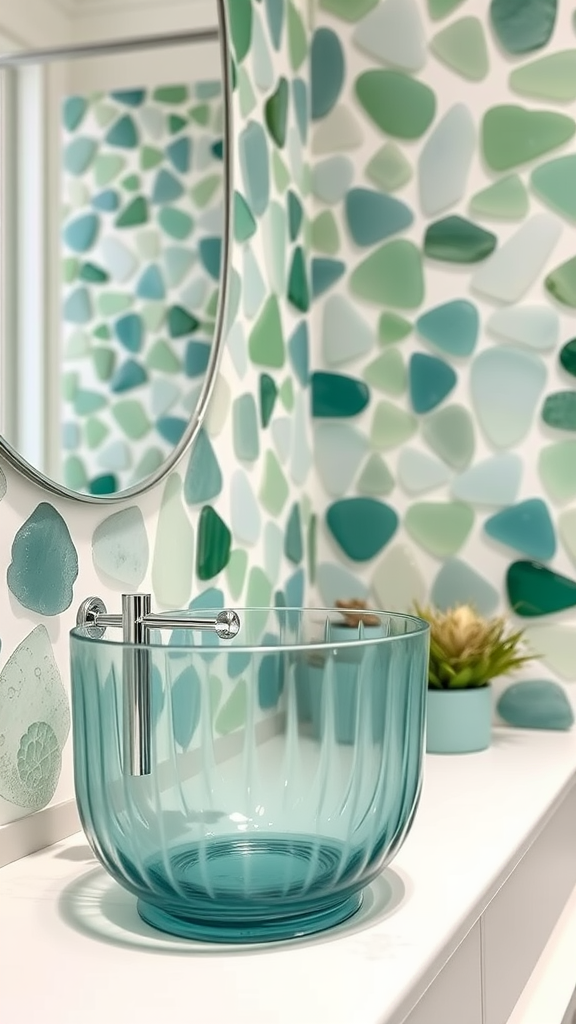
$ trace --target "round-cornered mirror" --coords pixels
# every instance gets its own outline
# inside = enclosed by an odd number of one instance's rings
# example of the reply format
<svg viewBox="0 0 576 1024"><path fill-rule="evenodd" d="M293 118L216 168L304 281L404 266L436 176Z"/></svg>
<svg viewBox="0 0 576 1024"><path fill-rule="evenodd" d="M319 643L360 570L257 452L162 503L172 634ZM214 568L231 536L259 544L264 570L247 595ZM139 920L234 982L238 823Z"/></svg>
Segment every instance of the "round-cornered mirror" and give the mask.
<svg viewBox="0 0 576 1024"><path fill-rule="evenodd" d="M7 0L0 23L0 451L17 468L52 491L88 501L111 501L138 493L160 479L190 445L201 422L214 382L222 334L227 275L230 208L230 110L229 61L223 0L152 0L143 7L126 1L71 0L50 23L51 48L40 49L19 11L21 0Z"/></svg>

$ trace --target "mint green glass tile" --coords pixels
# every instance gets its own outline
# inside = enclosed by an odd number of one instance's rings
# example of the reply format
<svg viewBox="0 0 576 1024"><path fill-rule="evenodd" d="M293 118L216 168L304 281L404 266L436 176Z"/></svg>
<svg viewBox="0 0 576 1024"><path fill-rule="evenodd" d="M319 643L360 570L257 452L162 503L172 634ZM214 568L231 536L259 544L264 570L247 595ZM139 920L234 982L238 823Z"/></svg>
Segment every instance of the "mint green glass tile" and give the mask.
<svg viewBox="0 0 576 1024"><path fill-rule="evenodd" d="M287 79L282 75L278 80L275 91L267 100L264 107L264 114L265 120L268 130L276 145L281 148L285 145L286 137L289 97L289 92Z"/></svg>
<svg viewBox="0 0 576 1024"><path fill-rule="evenodd" d="M460 502L423 502L413 504L406 513L404 524L409 535L421 548L437 558L444 559L456 554L464 545L471 531L474 521L474 513L470 507Z"/></svg>
<svg viewBox="0 0 576 1024"><path fill-rule="evenodd" d="M104 128L111 124L118 112L117 108L109 104L102 102L94 104L94 112L95 120L100 128Z"/></svg>
<svg viewBox="0 0 576 1024"><path fill-rule="evenodd" d="M290 417L286 416L277 416L271 424L271 435L276 453L281 464L285 464L289 459L292 440L292 423Z"/></svg>
<svg viewBox="0 0 576 1024"><path fill-rule="evenodd" d="M567 552L573 563L576 563L576 510L570 509L561 513L558 520L558 532L564 548Z"/></svg>
<svg viewBox="0 0 576 1024"><path fill-rule="evenodd" d="M134 227L145 223L149 220L148 205L146 198L142 196L139 196L130 201L117 217L115 221L115 226L119 228L123 228Z"/></svg>
<svg viewBox="0 0 576 1024"><path fill-rule="evenodd" d="M385 193L399 189L410 181L413 175L413 171L411 165L403 152L396 143L388 141L379 149L366 166L365 173L368 179Z"/></svg>
<svg viewBox="0 0 576 1024"><path fill-rule="evenodd" d="M322 324L322 350L324 361L329 367L337 366L361 357L369 352L374 342L373 330L360 314L355 306L343 295L336 294L329 297L324 306Z"/></svg>
<svg viewBox="0 0 576 1024"><path fill-rule="evenodd" d="M149 448L144 454L138 463L130 484L132 486L139 484L148 477L155 473L165 463L165 457L162 451L157 448Z"/></svg>
<svg viewBox="0 0 576 1024"><path fill-rule="evenodd" d="M475 444L474 425L470 414L465 407L458 405L451 405L435 411L426 417L422 425L422 434L424 439L437 456L444 461L447 465L456 470L464 470L470 463L474 454Z"/></svg>
<svg viewBox="0 0 576 1024"><path fill-rule="evenodd" d="M528 212L529 204L528 193L520 177L516 173L499 179L492 185L480 191L473 196L470 202L470 212L478 216L504 220L515 220L524 218Z"/></svg>
<svg viewBox="0 0 576 1024"><path fill-rule="evenodd" d="M181 369L181 361L170 347L167 341L160 339L155 342L147 353L145 361L148 368L158 370L164 373L178 373Z"/></svg>
<svg viewBox="0 0 576 1024"><path fill-rule="evenodd" d="M481 21L477 17L469 16L455 21L435 35L430 42L430 48L433 54L448 67L464 78L474 82L483 80L489 72L489 59L485 36Z"/></svg>
<svg viewBox="0 0 576 1024"><path fill-rule="evenodd" d="M264 470L259 495L260 503L271 516L279 516L282 512L289 494L289 488L285 477L275 455L272 451L267 451L264 458Z"/></svg>
<svg viewBox="0 0 576 1024"><path fill-rule="evenodd" d="M293 0L288 0L287 11L288 47L290 64L293 71L298 71L306 59L308 52L307 32L302 17Z"/></svg>
<svg viewBox="0 0 576 1024"><path fill-rule="evenodd" d="M533 170L530 180L531 185L537 196L547 205L561 215L576 222L576 190L573 185L576 180L576 155L568 155L553 160L541 165Z"/></svg>
<svg viewBox="0 0 576 1024"><path fill-rule="evenodd" d="M292 379L288 378L281 386L278 393L278 396L282 404L287 412L292 412L294 408L294 393Z"/></svg>
<svg viewBox="0 0 576 1024"><path fill-rule="evenodd" d="M378 607L389 609L390 611L411 612L415 601L424 602L427 596L427 586L412 548L402 544L394 544L386 550L377 564L372 580L372 588L377 599Z"/></svg>
<svg viewBox="0 0 576 1024"><path fill-rule="evenodd" d="M74 257L69 257L64 259L62 264L63 270L62 274L64 282L68 284L75 280L78 275L79 265L79 260Z"/></svg>
<svg viewBox="0 0 576 1024"><path fill-rule="evenodd" d="M252 5L251 0L235 0L237 1L229 6L228 14L230 25L230 30L232 42L238 63L242 62L249 51L252 37Z"/></svg>
<svg viewBox="0 0 576 1024"><path fill-rule="evenodd" d="M395 485L394 479L387 465L378 453L372 453L367 460L357 481L357 489L359 494L375 497L386 496L390 494L393 490Z"/></svg>
<svg viewBox="0 0 576 1024"><path fill-rule="evenodd" d="M180 608L185 607L190 597L192 586L194 562L194 534L182 500L182 483L180 477L174 473L167 480L163 493L154 546L152 569L152 584L156 600L161 607L170 608Z"/></svg>
<svg viewBox="0 0 576 1024"><path fill-rule="evenodd" d="M429 225L426 230L424 241L424 252L427 257L441 261L466 264L482 261L494 251L497 243L497 237L492 233L458 215L451 215Z"/></svg>
<svg viewBox="0 0 576 1024"><path fill-rule="evenodd" d="M366 366L363 373L364 380L371 386L390 395L398 396L406 392L407 378L406 368L401 353L395 348L389 348Z"/></svg>
<svg viewBox="0 0 576 1024"><path fill-rule="evenodd" d="M314 164L312 172L312 189L315 196L323 202L329 205L334 205L343 199L354 178L354 165L348 156L336 155Z"/></svg>
<svg viewBox="0 0 576 1024"><path fill-rule="evenodd" d="M74 401L74 410L78 416L82 416L91 414L103 408L107 403L107 399L105 396L93 391L85 389L74 389L73 394L67 393L66 382L65 378L64 385L65 397Z"/></svg>
<svg viewBox="0 0 576 1024"><path fill-rule="evenodd" d="M327 117L323 118L315 127L312 144L312 152L318 156L341 151L350 151L359 148L365 139L357 117L345 104L338 103Z"/></svg>
<svg viewBox="0 0 576 1024"><path fill-rule="evenodd" d="M123 179L121 183L122 187L127 191L136 191L140 188L141 180L139 175L135 174L130 174Z"/></svg>
<svg viewBox="0 0 576 1024"><path fill-rule="evenodd" d="M509 79L510 88L519 94L538 99L565 102L573 102L576 98L576 49L571 49L558 52L544 57L516 69L511 72Z"/></svg>
<svg viewBox="0 0 576 1024"><path fill-rule="evenodd" d="M532 160L562 145L571 139L576 131L576 122L566 115L551 111L529 110L519 106L509 104L493 107L485 113L482 124L482 144L484 156L490 168L496 171L504 171Z"/></svg>
<svg viewBox="0 0 576 1024"><path fill-rule="evenodd" d="M194 227L194 220L189 214L180 209L163 206L158 215L159 224L166 234L175 239L181 241L187 239L191 233Z"/></svg>
<svg viewBox="0 0 576 1024"><path fill-rule="evenodd" d="M113 154L101 153L95 157L92 169L96 183L99 187L103 187L111 182L118 177L126 165L126 161L124 157Z"/></svg>
<svg viewBox="0 0 576 1024"><path fill-rule="evenodd" d="M512 504L516 501L520 488L523 470L523 464L519 454L506 452L485 459L469 468L454 479L451 486L452 497L474 505L504 507Z"/></svg>
<svg viewBox="0 0 576 1024"><path fill-rule="evenodd" d="M463 2L463 0L427 0L428 9L430 16L434 20L438 20L444 18Z"/></svg>
<svg viewBox="0 0 576 1024"><path fill-rule="evenodd" d="M274 184L279 194L283 194L286 190L291 182L290 176L285 164L277 151L273 149L271 162Z"/></svg>
<svg viewBox="0 0 576 1024"><path fill-rule="evenodd" d="M245 679L240 679L232 692L219 709L215 721L215 729L218 734L224 736L239 729L245 724L248 711L248 691Z"/></svg>
<svg viewBox="0 0 576 1024"><path fill-rule="evenodd" d="M473 275L471 283L473 288L489 298L505 303L518 302L540 276L562 232L562 226L558 219L548 214L537 214L529 219L492 254Z"/></svg>
<svg viewBox="0 0 576 1024"><path fill-rule="evenodd" d="M254 566L250 571L248 579L246 598L249 607L257 607L266 609L270 607L272 595L272 585L265 572L259 566Z"/></svg>
<svg viewBox="0 0 576 1024"><path fill-rule="evenodd" d="M309 397L307 393L300 391L295 395L294 410L292 415L293 433L292 455L289 470L292 483L299 488L305 483L312 465L312 453L309 438Z"/></svg>
<svg viewBox="0 0 576 1024"><path fill-rule="evenodd" d="M222 473L213 447L203 427L198 433L194 442L184 478L184 498L187 504L192 505L203 504L214 499L221 493L223 482Z"/></svg>
<svg viewBox="0 0 576 1024"><path fill-rule="evenodd" d="M544 423L555 429L570 431L576 431L576 391L570 390L565 390L552 393L547 395L542 409L541 416Z"/></svg>
<svg viewBox="0 0 576 1024"><path fill-rule="evenodd" d="M232 408L233 438L235 455L238 460L251 462L256 460L260 453L260 447L256 404L254 398L251 394L246 394L237 398L234 402Z"/></svg>
<svg viewBox="0 0 576 1024"><path fill-rule="evenodd" d="M97 378L101 381L106 381L110 379L114 371L116 360L116 354L112 349L105 346L98 346L93 349L91 353L95 371Z"/></svg>
<svg viewBox="0 0 576 1024"><path fill-rule="evenodd" d="M389 401L383 400L377 404L372 422L370 434L370 440L372 447L381 450L391 450L404 444L412 438L416 432L418 424L415 416Z"/></svg>
<svg viewBox="0 0 576 1024"><path fill-rule="evenodd" d="M552 350L558 342L560 331L560 319L555 309L550 306L527 305L507 307L497 310L489 317L486 323L486 328L494 335L505 340L539 351L544 352Z"/></svg>
<svg viewBox="0 0 576 1024"><path fill-rule="evenodd" d="M420 450L409 446L404 446L399 454L397 468L398 480L404 490L411 495L423 494L445 485L450 480L450 472L444 463Z"/></svg>
<svg viewBox="0 0 576 1024"><path fill-rule="evenodd" d="M344 495L349 491L359 466L367 451L368 443L364 435L355 428L345 423L320 423L314 427L314 458L318 474L326 492L335 497Z"/></svg>
<svg viewBox="0 0 576 1024"><path fill-rule="evenodd" d="M492 0L490 7L490 18L492 27L501 46L510 53L516 55L540 49L547 44L553 31L556 18L558 0L522 0L521 5L515 0Z"/></svg>
<svg viewBox="0 0 576 1024"><path fill-rule="evenodd" d="M280 295L284 294L286 289L286 265L288 254L287 221L285 210L278 202L272 200L264 217L263 232L265 263L269 283L272 290ZM292 193L288 193L289 198Z"/></svg>
<svg viewBox="0 0 576 1024"><path fill-rule="evenodd" d="M378 555L393 537L398 527L398 516L394 509L381 501L365 497L340 499L329 507L326 514L326 523L333 537L348 558L360 562L368 561Z"/></svg>
<svg viewBox="0 0 576 1024"><path fill-rule="evenodd" d="M573 500L576 496L576 440L564 440L547 446L540 450L538 461L538 470L541 482L548 496L557 503L562 503Z"/></svg>
<svg viewBox="0 0 576 1024"><path fill-rule="evenodd" d="M237 74L240 106L240 111L243 119L247 119L252 113L256 105L256 98L250 77L244 68L240 67Z"/></svg>
<svg viewBox="0 0 576 1024"><path fill-rule="evenodd" d="M526 630L526 637L532 649L540 655L542 661L549 669L568 681L572 682L576 676L576 633L573 626L565 625L555 625L551 626L536 626Z"/></svg>
<svg viewBox="0 0 576 1024"><path fill-rule="evenodd" d="M195 253L184 247L170 246L165 249L163 256L166 278L167 282L170 287L178 287L184 280L187 276L196 259Z"/></svg>
<svg viewBox="0 0 576 1024"><path fill-rule="evenodd" d="M467 604L472 606L480 615L488 617L493 616L498 607L500 596L495 587L466 563L457 558L449 558L442 566L434 582L431 593L431 599L435 607L442 611L446 611L458 605Z"/></svg>
<svg viewBox="0 0 576 1024"><path fill-rule="evenodd" d="M167 86L160 86L153 90L152 94L152 98L158 102L166 104L179 104L185 102L188 98L189 93L187 85L169 85Z"/></svg>
<svg viewBox="0 0 576 1024"><path fill-rule="evenodd" d="M421 151L418 162L419 193L421 209L427 217L433 216L454 205L461 200L465 193L470 169L476 146L476 127L471 113L466 105L459 103L451 107L429 135Z"/></svg>
<svg viewBox="0 0 576 1024"><path fill-rule="evenodd" d="M576 257L573 257L556 268L546 277L545 286L548 292L558 301L564 305L576 309Z"/></svg>
<svg viewBox="0 0 576 1024"><path fill-rule="evenodd" d="M378 248L355 268L350 279L350 287L353 294L359 298L382 305L388 305L403 309L412 309L420 305L424 297L424 281L421 252L412 241L402 239L389 242Z"/></svg>
<svg viewBox="0 0 576 1024"><path fill-rule="evenodd" d="M264 130L260 124L255 121L250 121L240 134L239 141L239 157L246 198L252 212L256 216L261 216L267 208L270 196L269 162L268 145Z"/></svg>
<svg viewBox="0 0 576 1024"><path fill-rule="evenodd" d="M98 447L109 434L109 427L96 417L90 417L86 420L85 427L85 437L88 448L92 450Z"/></svg>
<svg viewBox="0 0 576 1024"><path fill-rule="evenodd" d="M226 578L231 597L233 601L238 601L242 593L248 565L248 556L247 552L241 549L236 549L231 552L229 561L226 570Z"/></svg>
<svg viewBox="0 0 576 1024"><path fill-rule="evenodd" d="M508 448L521 442L525 437L535 417L537 406L546 383L546 366L537 355L503 345L496 348L487 349L479 354L473 362L470 374L470 387L473 403L479 423L488 440L497 448Z"/></svg>
<svg viewBox="0 0 576 1024"><path fill-rule="evenodd" d="M209 124L210 118L210 108L208 104L204 103L205 104L198 104L189 109L188 113L191 121L205 128ZM245 76L245 72L242 68L242 72Z"/></svg>
<svg viewBox="0 0 576 1024"><path fill-rule="evenodd" d="M425 84L398 71L377 69L364 72L356 79L355 88L356 94L361 106L381 131L394 137L409 140L418 138L423 135L430 125L436 112L436 99L432 90Z"/></svg>
<svg viewBox="0 0 576 1024"><path fill-rule="evenodd" d="M357 25L352 37L354 44L360 49L378 61L411 72L416 72L422 69L426 61L426 41L418 6L414 0L387 0L377 6Z"/></svg>
<svg viewBox="0 0 576 1024"><path fill-rule="evenodd" d="M193 201L198 208L203 209L212 201L222 185L222 176L219 174L210 174L197 183L190 191L190 195ZM217 215L221 216L219 210Z"/></svg>
<svg viewBox="0 0 576 1024"><path fill-rule="evenodd" d="M151 410L154 418L162 416L170 410L181 396L181 389L175 382L168 380L163 376L153 379L151 387Z"/></svg>
<svg viewBox="0 0 576 1024"><path fill-rule="evenodd" d="M246 474L241 470L236 470L232 476L230 487L230 497L231 529L236 542L251 545L256 544L260 536L261 526L261 519L260 510L252 489L250 481Z"/></svg>
<svg viewBox="0 0 576 1024"><path fill-rule="evenodd" d="M80 136L74 139L65 147L62 158L64 168L69 174L76 175L80 175L84 174L90 165L96 152L97 146L96 141L86 136Z"/></svg>
<svg viewBox="0 0 576 1024"><path fill-rule="evenodd" d="M340 238L336 219L332 211L326 210L319 214L312 223L312 232L311 241L313 249L318 252L331 256L338 254L340 246Z"/></svg>
<svg viewBox="0 0 576 1024"><path fill-rule="evenodd" d="M112 415L125 434L132 440L138 440L145 436L151 429L151 424L143 407L140 401L128 399L115 403L112 407Z"/></svg>
<svg viewBox="0 0 576 1024"><path fill-rule="evenodd" d="M273 86L275 81L274 65L272 58L272 53L267 36L263 28L260 18L257 14L254 19L253 30L252 55L253 81L261 93L268 93Z"/></svg>
<svg viewBox="0 0 576 1024"><path fill-rule="evenodd" d="M164 160L164 155L161 150L146 145L142 147L140 154L140 166L143 171L151 169L159 165Z"/></svg>
<svg viewBox="0 0 576 1024"><path fill-rule="evenodd" d="M84 331L78 330L72 333L67 339L65 351L65 359L85 358L90 352L90 341L88 336Z"/></svg>
<svg viewBox="0 0 576 1024"><path fill-rule="evenodd" d="M234 194L234 228L235 240L240 243L245 242L254 235L256 228L256 222L243 196L236 191Z"/></svg>
<svg viewBox="0 0 576 1024"><path fill-rule="evenodd" d="M251 332L249 339L249 352L252 362L258 365L274 368L281 368L285 361L285 349L279 305L276 296L272 295L267 301L258 319Z"/></svg>
<svg viewBox="0 0 576 1024"><path fill-rule="evenodd" d="M63 469L64 485L73 491L81 493L86 492L89 483L88 478L83 460L79 456L71 455L64 460Z"/></svg>
<svg viewBox="0 0 576 1024"><path fill-rule="evenodd" d="M554 528L548 509L544 501L539 498L532 498L506 508L489 517L484 524L484 531L491 538L499 543L539 561L547 561L553 558L556 552L556 540Z"/></svg>
<svg viewBox="0 0 576 1024"><path fill-rule="evenodd" d="M64 373L62 380L62 396L67 401L72 401L78 389L79 374L75 372Z"/></svg>
<svg viewBox="0 0 576 1024"><path fill-rule="evenodd" d="M250 320L257 314L267 293L265 282L251 247L247 243L244 247L243 256L243 290L242 294L244 315Z"/></svg>
<svg viewBox="0 0 576 1024"><path fill-rule="evenodd" d="M365 17L377 4L379 0L320 0L320 8L347 22L356 22Z"/></svg>
<svg viewBox="0 0 576 1024"><path fill-rule="evenodd" d="M381 345L385 345L394 344L403 340L412 332L412 324L404 318L392 312L383 312L379 318L378 331L378 339Z"/></svg>

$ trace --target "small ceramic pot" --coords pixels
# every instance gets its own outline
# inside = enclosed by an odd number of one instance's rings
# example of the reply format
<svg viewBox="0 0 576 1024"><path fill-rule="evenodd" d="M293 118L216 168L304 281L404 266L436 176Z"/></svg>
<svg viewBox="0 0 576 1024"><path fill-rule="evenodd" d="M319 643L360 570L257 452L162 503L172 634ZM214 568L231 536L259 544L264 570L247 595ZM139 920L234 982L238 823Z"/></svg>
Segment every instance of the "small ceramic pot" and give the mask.
<svg viewBox="0 0 576 1024"><path fill-rule="evenodd" d="M490 746L492 726L492 687L488 684L483 687L459 690L428 689L427 712L426 748L428 753L448 754L453 753L466 753L484 750Z"/></svg>
<svg viewBox="0 0 576 1024"><path fill-rule="evenodd" d="M342 646L335 651L334 658L335 677L334 684L334 729L336 741L345 744L351 744L355 740L357 712L359 698L358 685L358 677L360 665L366 649ZM324 682L324 664L309 664L307 684L307 700L302 703L308 708L314 736L318 738L322 735L322 697ZM371 700L373 728L377 729L383 714L383 696L378 700L378 679L363 682L369 692L362 692L362 700ZM334 626L331 635L333 641L340 644L357 639L357 629L345 626ZM368 640L382 636L382 629L379 625L365 627L364 638Z"/></svg>

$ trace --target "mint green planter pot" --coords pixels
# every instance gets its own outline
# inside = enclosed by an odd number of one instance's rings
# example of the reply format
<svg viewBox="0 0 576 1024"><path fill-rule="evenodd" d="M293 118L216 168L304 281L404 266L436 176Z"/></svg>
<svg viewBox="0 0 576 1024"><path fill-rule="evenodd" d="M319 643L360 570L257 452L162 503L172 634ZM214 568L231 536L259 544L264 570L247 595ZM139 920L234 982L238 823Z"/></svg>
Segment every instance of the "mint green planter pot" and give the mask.
<svg viewBox="0 0 576 1024"><path fill-rule="evenodd" d="M428 753L448 754L465 753L480 751L489 747L491 740L492 706L492 687L488 685L484 687L461 690L428 690L427 711L427 734L426 749Z"/></svg>

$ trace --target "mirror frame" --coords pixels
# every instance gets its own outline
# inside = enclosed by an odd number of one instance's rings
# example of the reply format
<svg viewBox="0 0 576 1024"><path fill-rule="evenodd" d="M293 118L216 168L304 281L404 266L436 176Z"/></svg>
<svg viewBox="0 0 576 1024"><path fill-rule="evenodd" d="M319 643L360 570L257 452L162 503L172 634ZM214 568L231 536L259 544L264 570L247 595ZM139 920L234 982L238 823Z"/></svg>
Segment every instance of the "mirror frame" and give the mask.
<svg viewBox="0 0 576 1024"><path fill-rule="evenodd" d="M52 479L26 461L0 433L0 455L18 472L28 480L54 495L93 506L117 504L145 493L164 480L191 448L203 424L216 382L224 342L230 274L230 256L232 244L233 190L233 120L232 61L226 4L226 0L215 0L218 14L218 29L222 85L223 89L224 135L223 170L224 206L220 283L220 294L210 354L198 402L184 434L169 456L155 472L144 478L141 482L114 494L98 496L74 491ZM181 35L145 36L114 41L45 50L29 50L0 56L0 69L38 62L44 63L63 55L86 56L103 47L109 52L145 47L152 48L163 45L182 43ZM198 38L214 39L214 30L199 30Z"/></svg>

